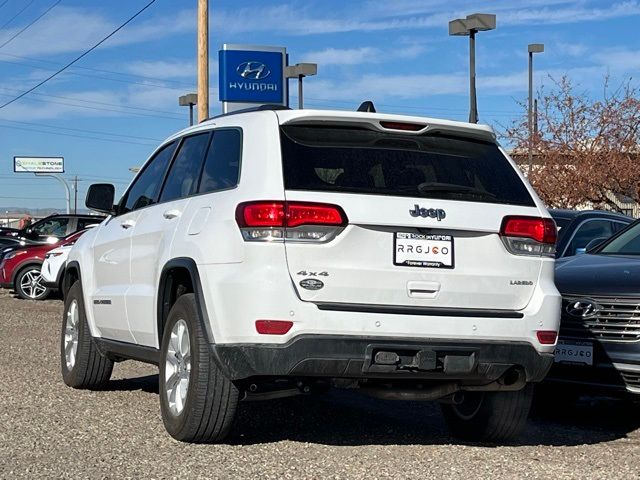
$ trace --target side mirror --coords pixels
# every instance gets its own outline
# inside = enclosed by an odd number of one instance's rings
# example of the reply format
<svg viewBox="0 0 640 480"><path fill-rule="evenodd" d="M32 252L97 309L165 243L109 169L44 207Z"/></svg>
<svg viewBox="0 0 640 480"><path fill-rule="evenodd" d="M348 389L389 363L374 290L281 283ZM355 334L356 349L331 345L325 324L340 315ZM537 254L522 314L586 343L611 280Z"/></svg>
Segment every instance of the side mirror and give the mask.
<svg viewBox="0 0 640 480"><path fill-rule="evenodd" d="M108 214L114 214L114 207L115 187L111 184L92 184L88 189L85 202L86 207L92 210Z"/></svg>
<svg viewBox="0 0 640 480"><path fill-rule="evenodd" d="M609 238L607 237L599 237L594 239L593 238L590 242L589 241L585 247L585 252L588 252L592 250Z"/></svg>

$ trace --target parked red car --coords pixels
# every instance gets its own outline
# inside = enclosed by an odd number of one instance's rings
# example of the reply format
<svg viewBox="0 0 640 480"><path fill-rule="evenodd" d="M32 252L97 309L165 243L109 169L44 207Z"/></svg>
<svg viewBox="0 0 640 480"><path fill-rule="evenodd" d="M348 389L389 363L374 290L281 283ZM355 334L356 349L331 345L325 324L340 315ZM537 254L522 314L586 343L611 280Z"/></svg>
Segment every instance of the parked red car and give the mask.
<svg viewBox="0 0 640 480"><path fill-rule="evenodd" d="M24 299L43 300L50 294L51 290L42 284L40 271L46 253L54 248L64 245L72 244L87 230L82 230L66 237L61 241L55 244L27 245L8 248L3 250L0 259L0 287L14 289L18 296Z"/></svg>

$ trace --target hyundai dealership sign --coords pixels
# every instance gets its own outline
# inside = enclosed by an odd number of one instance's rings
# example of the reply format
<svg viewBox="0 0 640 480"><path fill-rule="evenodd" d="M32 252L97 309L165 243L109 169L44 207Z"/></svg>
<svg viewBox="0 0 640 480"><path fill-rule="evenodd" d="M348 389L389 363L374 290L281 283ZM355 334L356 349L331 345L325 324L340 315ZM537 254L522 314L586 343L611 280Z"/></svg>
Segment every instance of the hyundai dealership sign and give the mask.
<svg viewBox="0 0 640 480"><path fill-rule="evenodd" d="M287 62L286 48L280 47L237 45L224 44L219 53L219 98L223 103L223 113L262 104L272 104L287 105L287 84L284 73L284 68Z"/></svg>

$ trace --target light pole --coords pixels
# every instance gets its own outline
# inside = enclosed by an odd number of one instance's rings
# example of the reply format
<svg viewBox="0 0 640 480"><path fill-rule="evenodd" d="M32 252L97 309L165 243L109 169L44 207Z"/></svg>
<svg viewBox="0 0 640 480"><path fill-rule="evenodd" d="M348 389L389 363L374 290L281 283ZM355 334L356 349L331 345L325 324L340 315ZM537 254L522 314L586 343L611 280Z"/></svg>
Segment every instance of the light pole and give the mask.
<svg viewBox="0 0 640 480"><path fill-rule="evenodd" d="M493 14L485 14L475 13L463 19L456 19L449 22L449 35L456 36L469 36L470 56L470 104L469 123L478 123L478 117L476 91L475 46L475 36L477 32L492 30L496 28L496 16Z"/></svg>
<svg viewBox="0 0 640 480"><path fill-rule="evenodd" d="M528 66L528 130L529 137L528 154L528 175L531 174L533 163L533 132L534 128L533 121L533 53L540 53L544 52L544 44L528 44L528 55L529 59Z"/></svg>
<svg viewBox="0 0 640 480"><path fill-rule="evenodd" d="M33 173L39 177L50 177L54 178L60 182L63 186L65 190L66 202L66 213L69 214L71 213L71 209L70 204L71 204L70 195L70 190L68 185L66 181L60 176L56 174L50 173L52 174L46 173Z"/></svg>
<svg viewBox="0 0 640 480"><path fill-rule="evenodd" d="M196 93L191 93L179 97L179 106L189 106L189 125L192 126L193 124L193 109L194 105L197 105L198 101L198 97Z"/></svg>
<svg viewBox="0 0 640 480"><path fill-rule="evenodd" d="M298 78L298 108L303 110L303 77L317 75L317 64L313 63L299 63L293 66L289 66L285 67L285 76L287 79L292 78Z"/></svg>

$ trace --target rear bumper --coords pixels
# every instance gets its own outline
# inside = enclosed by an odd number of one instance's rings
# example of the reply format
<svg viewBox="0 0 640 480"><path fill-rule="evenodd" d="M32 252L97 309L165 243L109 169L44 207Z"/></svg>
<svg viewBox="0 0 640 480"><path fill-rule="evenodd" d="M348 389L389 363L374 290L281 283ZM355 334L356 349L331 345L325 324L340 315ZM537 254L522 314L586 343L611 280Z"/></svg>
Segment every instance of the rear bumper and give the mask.
<svg viewBox="0 0 640 480"><path fill-rule="evenodd" d="M462 384L481 385L495 381L514 367L523 372L527 382L538 382L543 379L553 362L553 354L539 353L531 344L524 342L502 342L450 340L422 340L380 337L324 335L301 335L282 345L266 344L222 344L212 345L212 353L230 379L237 380L262 376L293 377L314 377L360 379L389 379L400 380L423 379L457 381ZM393 363L394 353L399 358Z"/></svg>

